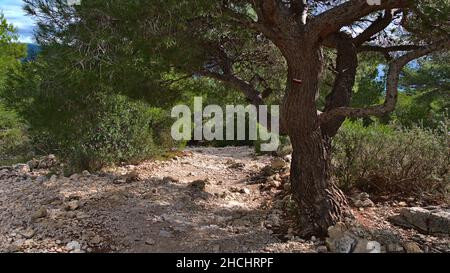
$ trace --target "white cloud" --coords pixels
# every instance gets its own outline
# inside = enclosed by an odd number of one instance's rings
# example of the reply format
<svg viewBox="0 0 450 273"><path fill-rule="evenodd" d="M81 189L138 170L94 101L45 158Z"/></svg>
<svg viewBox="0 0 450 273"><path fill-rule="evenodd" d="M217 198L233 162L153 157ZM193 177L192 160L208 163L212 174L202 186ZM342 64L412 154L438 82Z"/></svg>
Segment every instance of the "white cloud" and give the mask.
<svg viewBox="0 0 450 273"><path fill-rule="evenodd" d="M20 41L29 43L33 42L33 32L35 28L35 23L31 17L27 16L23 10L24 3L20 0L0 0L0 11L2 11L7 21L17 27L20 35Z"/></svg>

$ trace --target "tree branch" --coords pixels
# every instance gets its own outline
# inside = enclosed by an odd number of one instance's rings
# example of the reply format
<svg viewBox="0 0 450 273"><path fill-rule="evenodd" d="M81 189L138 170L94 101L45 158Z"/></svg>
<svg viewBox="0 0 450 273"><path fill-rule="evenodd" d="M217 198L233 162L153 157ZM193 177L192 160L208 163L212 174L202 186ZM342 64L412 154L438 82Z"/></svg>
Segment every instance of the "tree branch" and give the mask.
<svg viewBox="0 0 450 273"><path fill-rule="evenodd" d="M223 74L209 71L201 71L196 74L218 80L222 82L228 86L235 89L242 91L245 96L253 105L257 106L264 105L264 101L260 93L248 82L232 74Z"/></svg>
<svg viewBox="0 0 450 273"><path fill-rule="evenodd" d="M369 27L364 30L361 34L354 38L354 44L358 46L371 39L372 37L373 36L382 31L391 23L393 18L393 14L392 10L386 10L384 14L384 16L379 16Z"/></svg>
<svg viewBox="0 0 450 273"><path fill-rule="evenodd" d="M420 49L422 47L415 45L401 45L385 47L372 45L363 45L357 48L358 52L377 52L383 54L387 60L391 60L392 58L390 54L391 52L408 51Z"/></svg>
<svg viewBox="0 0 450 273"><path fill-rule="evenodd" d="M309 26L309 30L312 33L316 33L318 40L323 40L329 35L338 31L344 26L350 25L357 20L377 11L391 9L408 7L414 1L410 0L383 0L380 5L369 5L367 0L351 0L345 2L342 4L326 11L311 20Z"/></svg>
<svg viewBox="0 0 450 273"><path fill-rule="evenodd" d="M232 10L228 5L224 4L222 7L222 12L227 15L230 20L246 28L251 29L255 31L263 33L265 36L269 37L273 37L275 33L271 29L266 27L261 21L262 20L255 21L251 18L241 13L238 13Z"/></svg>
<svg viewBox="0 0 450 273"><path fill-rule="evenodd" d="M370 116L382 116L393 111L397 102L398 96L398 85L401 72L404 66L413 60L417 59L437 51L450 49L450 37L435 43L421 47L421 48L410 52L394 60L390 63L386 87L386 96L384 104L365 108L360 108L342 107L333 109L328 112L323 113L320 117L322 123L325 123L332 119L340 117L349 117L358 118Z"/></svg>
<svg viewBox="0 0 450 273"><path fill-rule="evenodd" d="M259 92L255 89L253 85L246 81L237 77L237 76L230 74L226 75L209 71L202 71L197 73L199 75L211 78L220 81L226 85L237 90L240 90L245 96L254 106L258 107L265 104L264 100ZM262 123L259 114L258 110L258 122L268 130L270 131L272 130L271 117L270 113L267 114L269 115L266 120L267 123ZM280 134L284 134L286 131L285 126L282 120L280 120L279 131Z"/></svg>

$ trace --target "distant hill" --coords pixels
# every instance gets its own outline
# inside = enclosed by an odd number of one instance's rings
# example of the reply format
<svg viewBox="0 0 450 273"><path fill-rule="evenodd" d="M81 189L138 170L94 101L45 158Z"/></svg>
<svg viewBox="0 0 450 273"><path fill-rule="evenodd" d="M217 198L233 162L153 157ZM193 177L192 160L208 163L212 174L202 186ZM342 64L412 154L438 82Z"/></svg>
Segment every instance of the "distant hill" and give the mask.
<svg viewBox="0 0 450 273"><path fill-rule="evenodd" d="M27 57L24 59L22 60L25 62L33 61L37 56L41 50L40 46L39 46L35 44L28 43L26 44L27 48Z"/></svg>

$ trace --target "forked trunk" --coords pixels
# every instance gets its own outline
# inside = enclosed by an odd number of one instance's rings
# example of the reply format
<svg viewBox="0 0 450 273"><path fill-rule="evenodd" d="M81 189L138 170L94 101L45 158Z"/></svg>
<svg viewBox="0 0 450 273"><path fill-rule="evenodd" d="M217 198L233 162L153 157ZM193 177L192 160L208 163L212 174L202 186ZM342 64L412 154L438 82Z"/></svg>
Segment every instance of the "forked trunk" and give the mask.
<svg viewBox="0 0 450 273"><path fill-rule="evenodd" d="M293 146L291 173L291 183L293 192L299 208L299 225L303 237L314 235L325 236L329 227L351 216L345 195L338 188L332 178L331 167L331 139L321 130L315 102L318 91L318 85L323 61L321 50L317 49L298 55L298 51L284 51L289 66L287 91L282 108L284 121Z"/></svg>

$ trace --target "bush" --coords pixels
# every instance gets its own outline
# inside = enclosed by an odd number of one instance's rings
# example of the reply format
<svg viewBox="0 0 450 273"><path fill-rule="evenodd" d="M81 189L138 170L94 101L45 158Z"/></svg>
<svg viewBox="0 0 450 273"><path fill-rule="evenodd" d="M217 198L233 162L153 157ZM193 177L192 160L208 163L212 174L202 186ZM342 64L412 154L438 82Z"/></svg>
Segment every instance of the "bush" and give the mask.
<svg viewBox="0 0 450 273"><path fill-rule="evenodd" d="M144 103L131 102L122 96L116 95L109 95L103 94L96 105L98 107L97 116L94 120L89 121L89 126L84 126L84 132L80 132L71 138L65 140L60 148L71 168L77 171L84 170L97 170L103 167L117 163L134 163L155 155L159 152L160 148L155 145L152 128L149 126L152 119L151 113Z"/></svg>
<svg viewBox="0 0 450 273"><path fill-rule="evenodd" d="M9 165L17 162L16 161L20 160L24 157L26 157L29 150L29 139L26 130L26 125L15 112L7 109L0 103L0 165Z"/></svg>
<svg viewBox="0 0 450 273"><path fill-rule="evenodd" d="M341 187L347 190L355 187L367 192L378 195L390 195L395 194L412 195L433 194L440 193L444 194L448 191L449 179L449 165L450 161L448 135L448 129L444 128L442 132L427 130L416 127L411 129L395 129L386 125L373 125L365 128L360 122L346 122L333 142L334 155L333 159L334 173L340 183Z"/></svg>
<svg viewBox="0 0 450 273"><path fill-rule="evenodd" d="M123 163L133 163L158 154L172 144L167 136L167 124L170 117L163 109L148 106L145 102L135 101L122 95L107 84L98 81L94 74L87 71L73 71L71 75L63 78L54 71L55 67L39 61L34 63L24 64L22 70L14 74L10 75L8 83L10 89L7 96L3 97L7 103L21 114L30 126L29 131L33 146L37 154L55 154L68 163L69 172L85 170L95 171L105 166Z"/></svg>

